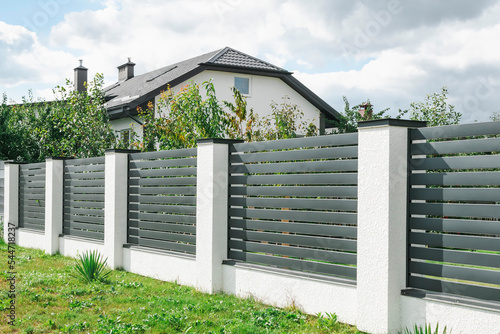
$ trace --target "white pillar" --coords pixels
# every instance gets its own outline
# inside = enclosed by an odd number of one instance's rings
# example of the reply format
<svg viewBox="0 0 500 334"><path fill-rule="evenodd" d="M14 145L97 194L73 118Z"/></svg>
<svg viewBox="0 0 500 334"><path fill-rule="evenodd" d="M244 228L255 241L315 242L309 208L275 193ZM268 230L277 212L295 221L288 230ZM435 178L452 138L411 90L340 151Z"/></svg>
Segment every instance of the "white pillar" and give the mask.
<svg viewBox="0 0 500 334"><path fill-rule="evenodd" d="M113 149L105 151L105 196L104 219L104 256L107 257L107 264L113 269L123 267L123 245L127 243L127 223L128 201L128 153L138 151Z"/></svg>
<svg viewBox="0 0 500 334"><path fill-rule="evenodd" d="M19 223L19 218L18 214L19 206L19 164L7 161L6 161L4 165L4 235L4 239L6 243L8 243L9 227L13 227L17 228Z"/></svg>
<svg viewBox="0 0 500 334"><path fill-rule="evenodd" d="M208 293L212 293L222 290L222 261L227 259L228 237L228 189L229 143L240 142L236 141L217 139L203 139L198 141L197 156L197 176L196 229L196 251L197 285L200 290Z"/></svg>
<svg viewBox="0 0 500 334"><path fill-rule="evenodd" d="M64 192L63 175L64 158L51 157L46 159L46 174L45 197L45 252L52 255L59 251L59 236L63 231L63 217L64 203L63 194Z"/></svg>
<svg viewBox="0 0 500 334"><path fill-rule="evenodd" d="M408 128L425 126L425 122L389 119L359 122L358 171L358 205L357 302L357 326L359 330L374 333L393 333L400 330L400 299L401 291L406 285L407 222Z"/></svg>

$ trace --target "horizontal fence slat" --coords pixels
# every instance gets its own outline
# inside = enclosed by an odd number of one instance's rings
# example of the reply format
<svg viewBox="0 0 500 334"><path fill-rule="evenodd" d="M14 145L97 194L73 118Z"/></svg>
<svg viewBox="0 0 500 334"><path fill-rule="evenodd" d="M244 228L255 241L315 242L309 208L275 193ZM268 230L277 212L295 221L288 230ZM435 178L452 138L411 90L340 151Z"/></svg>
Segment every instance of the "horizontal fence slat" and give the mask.
<svg viewBox="0 0 500 334"><path fill-rule="evenodd" d="M176 223L154 222L139 221L133 220L128 220L128 228L145 229L150 230L170 232L182 232L186 233L195 234L196 232L196 226L194 225L180 224Z"/></svg>
<svg viewBox="0 0 500 334"><path fill-rule="evenodd" d="M496 171L497 172L463 172L441 173L410 174L410 185L443 185L447 186L470 185L474 186L477 185L500 185L500 172Z"/></svg>
<svg viewBox="0 0 500 334"><path fill-rule="evenodd" d="M134 219L143 221L168 222L180 223L195 224L196 222L196 216L182 215L165 214L151 213L142 213L130 211L128 212L129 221Z"/></svg>
<svg viewBox="0 0 500 334"><path fill-rule="evenodd" d="M29 188L27 189L34 188L44 188L45 186L45 180L43 179L36 181L26 181L20 180L19 182L19 186L22 187Z"/></svg>
<svg viewBox="0 0 500 334"><path fill-rule="evenodd" d="M65 179L64 182L64 186L66 187L68 186L73 187L77 186L84 187L91 187L100 186L104 187L104 179L94 179L80 180L76 180L70 179L72 180Z"/></svg>
<svg viewBox="0 0 500 334"><path fill-rule="evenodd" d="M500 221L494 221L461 219L439 218L433 218L411 217L410 220L410 229L416 229L429 230L443 232L467 233L476 234L500 235Z"/></svg>
<svg viewBox="0 0 500 334"><path fill-rule="evenodd" d="M500 271L490 270L475 268L471 268L460 266L447 265L432 263L410 261L409 268L410 273L437 277L448 278L481 283L500 285Z"/></svg>
<svg viewBox="0 0 500 334"><path fill-rule="evenodd" d="M19 226L22 228L31 229L33 230L44 231L44 228L45 230L44 224L36 224L30 223L26 221L24 221L22 226Z"/></svg>
<svg viewBox="0 0 500 334"><path fill-rule="evenodd" d="M357 224L357 213L335 212L299 211L287 210L256 209L229 208L229 216L234 217L251 218L289 220L311 222L320 222L344 224L350 224L354 225Z"/></svg>
<svg viewBox="0 0 500 334"><path fill-rule="evenodd" d="M68 194L66 193L73 194L104 194L104 182L102 185L95 187L96 186L92 187L72 186L65 186L64 189L64 194Z"/></svg>
<svg viewBox="0 0 500 334"><path fill-rule="evenodd" d="M104 209L105 203L103 202L92 201L82 200L73 201L71 200L64 200L64 206L66 207L79 208L100 209Z"/></svg>
<svg viewBox="0 0 500 334"><path fill-rule="evenodd" d="M229 249L233 249L250 252L266 253L287 256L323 261L333 263L356 265L356 254L352 253L315 249L311 249L300 247L294 247L282 245L234 240L229 240Z"/></svg>
<svg viewBox="0 0 500 334"><path fill-rule="evenodd" d="M39 212L44 213L45 211L45 207L43 206L35 206L25 205L21 203L19 206L19 210L26 212Z"/></svg>
<svg viewBox="0 0 500 334"><path fill-rule="evenodd" d="M129 189L129 194L134 195L157 195L155 194L164 195L196 195L196 186L185 186L181 187L171 186L156 187L152 186L131 186L127 189Z"/></svg>
<svg viewBox="0 0 500 334"><path fill-rule="evenodd" d="M68 192L64 192L64 200L77 201L81 201L100 202L104 202L105 197L103 193L99 194L77 194Z"/></svg>
<svg viewBox="0 0 500 334"><path fill-rule="evenodd" d="M325 184L332 185L336 184L341 185L352 185L357 184L357 173L334 173L332 174L296 174L274 175L260 175L238 176L230 176L230 182L233 184L246 184L250 185L275 184L295 184L299 185L314 184Z"/></svg>
<svg viewBox="0 0 500 334"><path fill-rule="evenodd" d="M152 169L130 170L129 173L129 177L152 177L175 176L182 176L197 175L197 167L182 167L184 168L179 168L157 169Z"/></svg>
<svg viewBox="0 0 500 334"><path fill-rule="evenodd" d="M86 230L101 232L104 232L104 225L102 224L93 224L84 222L74 221L73 220L69 221L65 220L63 226L64 228L68 228Z"/></svg>
<svg viewBox="0 0 500 334"><path fill-rule="evenodd" d="M27 176L20 173L19 177L19 181L23 183L27 183L35 181L45 181L45 173L41 174L42 173L35 175L31 175Z"/></svg>
<svg viewBox="0 0 500 334"><path fill-rule="evenodd" d="M500 168L500 155L492 155L482 156L473 155L469 156L449 157L424 158L422 159L410 159L410 165L413 170L444 170L453 169L457 170L480 169L487 169Z"/></svg>
<svg viewBox="0 0 500 334"><path fill-rule="evenodd" d="M500 133L500 122L496 121L497 122L472 123L468 124L452 125L435 127L411 129L410 136L411 140L428 139L437 139L461 137L479 136L488 135L495 135Z"/></svg>
<svg viewBox="0 0 500 334"><path fill-rule="evenodd" d="M229 190L231 195L263 196L286 196L309 197L345 197L350 198L357 197L357 186L241 186L231 185Z"/></svg>
<svg viewBox="0 0 500 334"><path fill-rule="evenodd" d="M348 134L340 134L328 135L306 138L300 138L281 140L266 141L260 142L241 143L231 144L231 152L237 151L240 152L259 151L279 149L288 149L308 147L327 146L353 145L357 145L358 141L358 133L350 133Z"/></svg>
<svg viewBox="0 0 500 334"><path fill-rule="evenodd" d="M72 223L73 222L86 222L91 223L104 224L104 218L101 216L90 216L70 214L65 213L64 216L64 222Z"/></svg>
<svg viewBox="0 0 500 334"><path fill-rule="evenodd" d="M356 251L357 240L348 239L325 237L300 235L277 233L264 232L230 229L229 234L230 238L247 240L248 241L255 241L270 242L283 243L292 245L314 247L325 249L329 249L349 251Z"/></svg>
<svg viewBox="0 0 500 334"><path fill-rule="evenodd" d="M410 244L419 244L433 247L456 248L460 249L481 250L500 252L500 243L498 238L492 237L464 236L466 235L454 235L433 233L417 232L410 232Z"/></svg>
<svg viewBox="0 0 500 334"><path fill-rule="evenodd" d="M106 165L102 164L96 164L92 165L82 165L70 166L66 165L62 168L65 174L69 173L90 172L95 172L104 171Z"/></svg>
<svg viewBox="0 0 500 334"><path fill-rule="evenodd" d="M245 206L249 207L272 208L308 209L311 210L332 210L353 211L357 211L357 200L333 199L303 199L281 198L252 198L232 197L229 201L230 206Z"/></svg>
<svg viewBox="0 0 500 334"><path fill-rule="evenodd" d="M129 232L130 235L134 235L131 233L137 233L140 239L145 238L150 239L167 241L174 242L184 242L192 244L195 244L196 240L196 236L194 235L179 233L171 233L163 231L153 231L140 229L136 230L131 229Z"/></svg>
<svg viewBox="0 0 500 334"><path fill-rule="evenodd" d="M45 224L45 219L43 218L24 217L23 217L22 221L22 225L23 223L24 227L27 227L27 224L35 225L43 227Z"/></svg>
<svg viewBox="0 0 500 334"><path fill-rule="evenodd" d="M104 233L100 232L91 231L81 230L70 228L63 228L63 234L66 235L70 235L99 240L104 240Z"/></svg>
<svg viewBox="0 0 500 334"><path fill-rule="evenodd" d="M196 185L197 177L169 177L167 178L158 178L136 179L129 179L129 185L185 185Z"/></svg>
<svg viewBox="0 0 500 334"><path fill-rule="evenodd" d="M410 251L409 254L410 258L423 260L444 262L449 263L471 265L489 267L500 268L500 254L486 253L474 251L468 251L452 250L423 247L410 247Z"/></svg>
<svg viewBox="0 0 500 334"><path fill-rule="evenodd" d="M355 279L356 275L356 268L354 267L344 266L332 264L300 260L275 256L270 256L252 253L232 251L229 251L228 254L230 258L243 261L269 265L303 271L327 274L332 275Z"/></svg>
<svg viewBox="0 0 500 334"><path fill-rule="evenodd" d="M358 165L357 159L351 159L349 160L339 160L317 161L312 161L288 163L271 163L249 164L232 164L229 169L229 173L275 173L298 172L322 172L345 171L357 171Z"/></svg>
<svg viewBox="0 0 500 334"><path fill-rule="evenodd" d="M145 204L129 203L128 206L129 210L139 211L162 212L176 213L185 214L196 214L196 206L175 205L149 204Z"/></svg>
<svg viewBox="0 0 500 334"><path fill-rule="evenodd" d="M82 208L64 207L64 213L67 214L79 214L97 216L103 217L104 215L104 210L102 209L96 209Z"/></svg>
<svg viewBox="0 0 500 334"><path fill-rule="evenodd" d="M411 145L411 155L439 155L446 154L469 153L498 152L500 151L500 138L488 138L486 139L460 140L440 142L435 142L415 143Z"/></svg>
<svg viewBox="0 0 500 334"><path fill-rule="evenodd" d="M22 171L34 169L44 169L46 165L46 163L45 162L41 162L39 163L23 164L19 165L20 167L20 171Z"/></svg>
<svg viewBox="0 0 500 334"><path fill-rule="evenodd" d="M271 221L236 219L229 219L229 228L236 228L260 230L296 233L316 235L334 236L352 238L357 238L357 227L351 226L324 224L302 223L295 223Z"/></svg>
<svg viewBox="0 0 500 334"><path fill-rule="evenodd" d="M43 212L28 212L20 211L19 214L19 219L22 220L25 218L32 218L45 219L45 213Z"/></svg>
<svg viewBox="0 0 500 334"><path fill-rule="evenodd" d="M133 195L129 195L129 202L147 204L187 204L196 205L196 196L159 196L137 195Z"/></svg>
<svg viewBox="0 0 500 334"><path fill-rule="evenodd" d="M413 214L429 215L434 216L463 217L493 218L500 218L500 205L494 204L460 204L438 203L410 203L410 213Z"/></svg>
<svg viewBox="0 0 500 334"><path fill-rule="evenodd" d="M106 172L93 172L89 173L64 173L64 180L67 181L72 180L70 181L77 180L86 180L93 179L91 180L98 179L104 179L105 173Z"/></svg>
<svg viewBox="0 0 500 334"><path fill-rule="evenodd" d="M284 161L305 160L328 159L351 158L356 158L358 155L358 150L357 146L347 146L343 147L325 148L284 151L278 151L259 153L252 153L238 154L234 153L230 155L230 160L231 164L236 163L244 163L267 162L273 161L275 162Z"/></svg>
<svg viewBox="0 0 500 334"><path fill-rule="evenodd" d="M99 157L86 158L76 159L65 159L63 164L65 165L63 166L77 166L81 165L100 164L105 164L105 159L104 155Z"/></svg>
<svg viewBox="0 0 500 334"><path fill-rule="evenodd" d="M187 167L196 166L197 158L181 158L177 159L160 160L146 161L129 161L129 169L157 168L176 167Z"/></svg>
<svg viewBox="0 0 500 334"><path fill-rule="evenodd" d="M197 148L189 148L185 149L167 150L151 152L131 153L129 155L129 160L142 160L153 159L174 158L178 157L197 156Z"/></svg>
<svg viewBox="0 0 500 334"><path fill-rule="evenodd" d="M191 244L187 244L172 242L162 240L158 240L142 238L132 236L128 236L128 242L142 246L156 248L165 250L169 250L183 252L191 254L195 254L196 245Z"/></svg>
<svg viewBox="0 0 500 334"><path fill-rule="evenodd" d="M500 289L491 287L468 284L434 279L414 276L409 276L409 283L411 287L427 290L450 294L459 295L487 300L500 301Z"/></svg>
<svg viewBox="0 0 500 334"><path fill-rule="evenodd" d="M431 201L435 200L446 201L463 201L476 202L481 201L500 202L500 188L410 188L410 198L414 200L426 200Z"/></svg>

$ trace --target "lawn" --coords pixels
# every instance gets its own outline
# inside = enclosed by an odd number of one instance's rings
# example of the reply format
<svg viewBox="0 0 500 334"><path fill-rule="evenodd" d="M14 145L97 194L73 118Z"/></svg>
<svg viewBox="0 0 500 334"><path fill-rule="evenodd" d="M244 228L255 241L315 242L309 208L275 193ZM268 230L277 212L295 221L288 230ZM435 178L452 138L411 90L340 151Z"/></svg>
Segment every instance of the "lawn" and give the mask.
<svg viewBox="0 0 500 334"><path fill-rule="evenodd" d="M8 324L8 313L11 300L9 296L9 273L7 244L0 243L0 258L1 288L0 309L2 313L2 321L0 325L0 333L239 333L359 333L354 327L336 322L336 315L325 315L318 317L305 314L293 307L281 309L262 304L252 298L242 299L224 294L207 295L191 288L122 271L113 271L106 282L88 284L72 276L73 272L72 267L77 260L59 255L49 256L38 250L15 247L15 291L16 318L14 326Z"/></svg>

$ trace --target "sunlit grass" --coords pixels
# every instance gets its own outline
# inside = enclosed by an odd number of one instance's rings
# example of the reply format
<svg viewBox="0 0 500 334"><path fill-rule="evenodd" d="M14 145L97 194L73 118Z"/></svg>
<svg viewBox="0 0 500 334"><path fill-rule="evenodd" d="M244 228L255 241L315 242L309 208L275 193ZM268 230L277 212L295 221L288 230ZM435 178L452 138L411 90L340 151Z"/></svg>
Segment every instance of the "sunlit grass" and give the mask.
<svg viewBox="0 0 500 334"><path fill-rule="evenodd" d="M10 301L7 293L8 289L7 246L1 243L0 248L0 297L0 309L3 315L0 327L0 333L358 333L355 327L339 323L332 314L328 317L307 315L292 305L285 309L264 305L253 299L242 299L226 294L206 295L192 288L161 281L122 271L112 271L105 282L85 283L72 275L76 260L59 255L49 256L38 250L20 248L16 248L16 326L8 325L6 316Z"/></svg>

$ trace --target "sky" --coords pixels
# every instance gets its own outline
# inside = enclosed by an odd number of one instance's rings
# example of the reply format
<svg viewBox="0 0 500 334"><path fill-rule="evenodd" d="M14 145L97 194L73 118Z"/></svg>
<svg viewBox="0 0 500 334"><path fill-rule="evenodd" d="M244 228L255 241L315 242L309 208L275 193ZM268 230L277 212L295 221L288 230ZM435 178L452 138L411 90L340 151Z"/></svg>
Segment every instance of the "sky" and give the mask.
<svg viewBox="0 0 500 334"><path fill-rule="evenodd" d="M18 1L3 1L0 13L0 92L17 102L31 90L35 98L53 99L52 89L73 77L73 70L82 58L91 78L97 73L103 73L107 86L117 81L117 67L132 57L136 75L228 46L284 68L338 111L344 110L343 95L354 105L370 100L376 112L390 107L388 115L396 116L399 109L409 109L410 103L423 101L428 94L438 93L446 85L450 104L463 114L462 123L488 121L500 108L500 0L252 0L35 0Z"/></svg>

